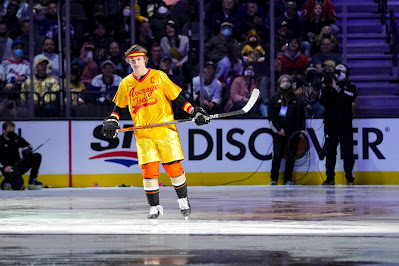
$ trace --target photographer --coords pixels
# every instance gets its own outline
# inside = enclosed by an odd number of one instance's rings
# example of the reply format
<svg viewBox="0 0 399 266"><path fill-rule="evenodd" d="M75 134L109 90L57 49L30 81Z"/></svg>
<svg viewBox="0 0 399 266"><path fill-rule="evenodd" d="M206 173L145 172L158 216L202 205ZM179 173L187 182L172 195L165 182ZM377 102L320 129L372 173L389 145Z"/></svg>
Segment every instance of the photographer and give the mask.
<svg viewBox="0 0 399 266"><path fill-rule="evenodd" d="M41 155L37 153L32 153L31 145L23 138L19 136L15 133L15 124L11 121L4 121L2 128L3 133L0 137L0 163L2 166L1 171L5 178L4 179L1 184L1 189L6 189L10 187L14 190L21 190L25 189L22 175L31 169L28 189L40 189L42 184L42 183L37 180L38 171L41 163ZM18 148L25 148L22 152L23 159L21 159Z"/></svg>
<svg viewBox="0 0 399 266"><path fill-rule="evenodd" d="M335 67L335 72L333 76L330 71L326 71L325 75L322 79L322 91L320 101L325 107L324 127L325 133L326 157L326 172L327 178L322 185L335 185L335 168L338 142L341 144L341 157L343 158L345 175L347 181L347 185L354 185L353 169L354 163L353 142L352 115L352 104L357 96L357 90L355 85L349 81L350 70L345 64L340 64Z"/></svg>

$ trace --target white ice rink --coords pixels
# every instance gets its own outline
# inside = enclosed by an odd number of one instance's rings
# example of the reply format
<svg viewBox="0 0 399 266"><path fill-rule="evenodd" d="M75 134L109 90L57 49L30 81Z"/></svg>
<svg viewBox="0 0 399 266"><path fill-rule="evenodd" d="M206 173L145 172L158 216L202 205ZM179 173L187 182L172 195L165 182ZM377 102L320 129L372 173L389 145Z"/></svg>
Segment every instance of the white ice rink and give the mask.
<svg viewBox="0 0 399 266"><path fill-rule="evenodd" d="M146 218L149 208L142 188L132 187L43 189L39 191L0 191L0 265L14 264L33 265L106 265L157 264L268 265L399 265L399 186L325 186L275 186L221 186L216 187L189 187L189 196L192 212L187 222L179 212L176 195L172 187L160 187L160 198L166 215L160 216L157 226L152 226Z"/></svg>

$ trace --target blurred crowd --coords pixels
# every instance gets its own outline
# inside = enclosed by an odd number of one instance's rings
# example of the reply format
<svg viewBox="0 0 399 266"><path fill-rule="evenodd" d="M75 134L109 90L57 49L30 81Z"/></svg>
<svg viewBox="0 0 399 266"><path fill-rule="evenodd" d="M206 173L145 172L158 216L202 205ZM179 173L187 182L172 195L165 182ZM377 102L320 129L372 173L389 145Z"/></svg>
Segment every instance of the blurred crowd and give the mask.
<svg viewBox="0 0 399 266"><path fill-rule="evenodd" d="M70 53L66 53L65 4L60 1L44 0L34 1L33 12L34 46L33 65L34 69L30 69L30 50L29 42L30 14L27 0L0 1L0 117L16 118L29 115L29 105L33 97L35 116L56 117L65 115L65 88L70 85L71 97L71 115L83 117L102 117L111 111L111 101L122 79L133 71L124 59L124 52L133 44L131 40L131 17L135 18L135 43L147 48L149 59L147 67L164 71L171 79L185 91L188 99L198 106L201 91L204 93L204 107L210 114L237 110L243 107L255 88L259 88L261 92L257 105L246 116L253 117L267 116L267 106L271 96L270 83L278 80L281 75L290 75L294 92L304 100L306 116L324 116L324 107L319 102L319 94L322 87L322 80L326 73L333 72L336 65L343 63L338 49L336 16L332 0L299 0L295 1L275 0L274 19L275 28L270 29L269 1L243 0L205 0L205 32L199 33L199 1L192 1L192 6L188 7L187 0L173 1L135 1L135 13L133 14L128 0L70 0ZM205 45L204 90L200 89L199 68L199 34L204 35ZM270 31L274 31L274 68L270 69ZM65 56L70 56L71 64L70 69L65 69ZM65 74L69 70L71 82L66 84ZM275 73L275 81L270 80L270 71ZM30 80L30 71L34 71L33 81ZM29 89L32 82L34 87L33 95ZM192 42L187 33L191 27ZM176 116L185 115L177 110ZM189 15L192 23L188 25Z"/></svg>

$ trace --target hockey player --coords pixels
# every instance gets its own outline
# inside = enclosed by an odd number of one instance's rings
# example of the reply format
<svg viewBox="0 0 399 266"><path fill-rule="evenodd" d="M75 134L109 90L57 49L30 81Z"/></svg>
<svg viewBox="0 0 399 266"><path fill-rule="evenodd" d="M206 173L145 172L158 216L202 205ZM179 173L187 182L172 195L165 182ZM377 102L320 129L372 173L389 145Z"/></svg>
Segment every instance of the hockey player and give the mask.
<svg viewBox="0 0 399 266"><path fill-rule="evenodd" d="M197 125L209 124L210 116L200 107L194 107L180 94L182 89L173 83L164 72L147 68L146 64L148 60L146 49L138 45L134 45L125 52L126 60L134 71L123 79L113 100L115 106L110 116L104 119L103 123L102 134L109 138L116 138L119 127L119 119L123 109L128 106L131 117L135 126L140 126L173 121L172 101L194 118ZM191 209L187 196L187 189L185 173L180 162L184 157L176 125L167 125L158 127L135 130L137 152L139 164L142 169L143 185L150 208L148 219L157 219L159 215L163 215L163 208L159 203L159 162L161 161L166 172L170 178L178 197L179 207L183 216L187 219Z"/></svg>

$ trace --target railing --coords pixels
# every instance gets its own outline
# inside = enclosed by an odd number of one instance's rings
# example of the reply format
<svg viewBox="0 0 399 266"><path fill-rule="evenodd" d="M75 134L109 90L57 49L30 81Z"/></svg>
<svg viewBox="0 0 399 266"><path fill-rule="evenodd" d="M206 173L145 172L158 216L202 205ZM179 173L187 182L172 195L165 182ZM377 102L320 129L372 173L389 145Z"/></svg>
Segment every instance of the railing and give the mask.
<svg viewBox="0 0 399 266"><path fill-rule="evenodd" d="M378 11L379 11L381 15L380 19L382 28L381 29L381 33L383 34L387 33L387 27L388 29L387 20L387 0L379 0L378 3Z"/></svg>
<svg viewBox="0 0 399 266"><path fill-rule="evenodd" d="M390 16L389 31L392 39L391 44L392 59L393 67L392 74L393 76L398 78L399 77L398 72L398 62L399 42L399 28L397 24L397 20L395 16L395 13L393 9L390 9Z"/></svg>

